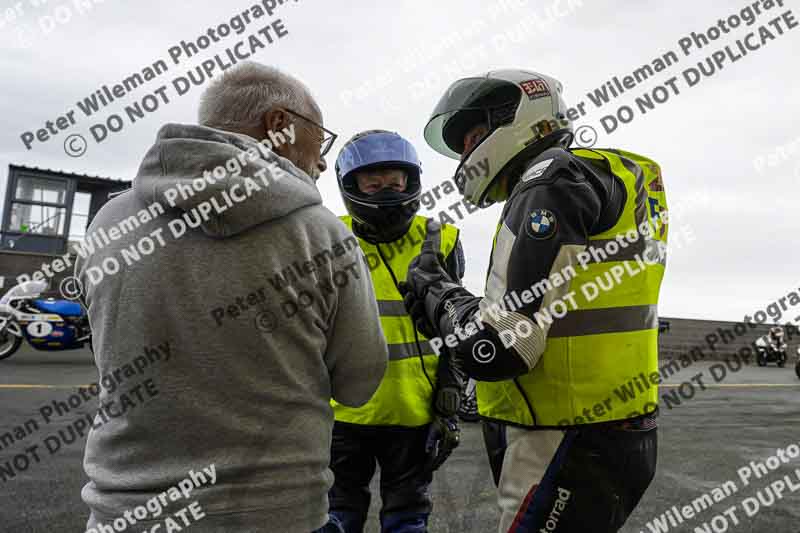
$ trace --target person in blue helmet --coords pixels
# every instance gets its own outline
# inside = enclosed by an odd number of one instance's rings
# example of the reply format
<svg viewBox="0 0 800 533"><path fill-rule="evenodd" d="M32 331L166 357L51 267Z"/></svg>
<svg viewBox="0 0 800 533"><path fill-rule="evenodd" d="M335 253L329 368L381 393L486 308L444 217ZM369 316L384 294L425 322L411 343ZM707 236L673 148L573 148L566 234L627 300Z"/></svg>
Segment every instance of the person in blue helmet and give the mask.
<svg viewBox="0 0 800 533"><path fill-rule="evenodd" d="M335 416L330 466L336 478L329 494L331 515L341 523L347 533L362 532L371 500L369 486L377 465L380 465L381 531L398 533L425 532L432 507L429 488L434 473L458 445L460 436L456 415L460 405L463 377L452 368L446 355L439 356L425 337L419 334L404 307L398 284L404 282L412 259L418 255L426 240L437 250L439 259L453 279L460 280L464 273L464 259L457 228L419 216L421 185L421 165L414 146L398 134L383 130L369 130L356 135L345 144L336 161L338 183L348 214L341 218L357 237L369 266L389 354L389 365L379 388L368 403L360 407L348 407L332 401Z"/></svg>

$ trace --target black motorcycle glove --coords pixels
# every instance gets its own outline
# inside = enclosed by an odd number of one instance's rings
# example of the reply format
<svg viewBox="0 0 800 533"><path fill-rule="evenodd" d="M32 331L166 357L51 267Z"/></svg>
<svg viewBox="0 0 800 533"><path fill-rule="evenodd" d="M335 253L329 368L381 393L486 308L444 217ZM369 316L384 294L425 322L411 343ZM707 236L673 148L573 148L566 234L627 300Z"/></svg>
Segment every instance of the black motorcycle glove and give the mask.
<svg viewBox="0 0 800 533"><path fill-rule="evenodd" d="M437 389L434 398L434 403L433 408L435 413L439 416L446 418L455 417L461 405L462 390L458 386L452 385L440 385Z"/></svg>
<svg viewBox="0 0 800 533"><path fill-rule="evenodd" d="M398 288L403 296L405 306L415 325L420 332L428 338L439 336L439 321L441 314L442 305L449 295L457 291L464 291L460 284L451 278L450 274L442 267L445 262L443 255L435 248L435 238L441 230L440 224L430 219L427 224L427 234L419 255L413 259L409 266L406 281L399 284Z"/></svg>
<svg viewBox="0 0 800 533"><path fill-rule="evenodd" d="M424 467L426 471L433 472L437 470L447 459L458 446L460 442L460 431L456 417L442 417L436 416L430 426L428 432L425 451L427 456L427 460Z"/></svg>

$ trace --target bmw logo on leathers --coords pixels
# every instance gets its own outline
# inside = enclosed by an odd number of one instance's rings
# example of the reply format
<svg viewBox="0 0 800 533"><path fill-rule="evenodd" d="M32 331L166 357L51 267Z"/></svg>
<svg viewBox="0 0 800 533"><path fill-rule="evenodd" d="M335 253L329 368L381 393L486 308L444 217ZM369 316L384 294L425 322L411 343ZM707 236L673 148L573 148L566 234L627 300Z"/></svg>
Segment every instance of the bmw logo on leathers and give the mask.
<svg viewBox="0 0 800 533"><path fill-rule="evenodd" d="M555 233L557 222L555 215L550 211L546 209L535 209L530 213L528 223L526 226L526 231L531 238L538 239L545 239L549 238Z"/></svg>

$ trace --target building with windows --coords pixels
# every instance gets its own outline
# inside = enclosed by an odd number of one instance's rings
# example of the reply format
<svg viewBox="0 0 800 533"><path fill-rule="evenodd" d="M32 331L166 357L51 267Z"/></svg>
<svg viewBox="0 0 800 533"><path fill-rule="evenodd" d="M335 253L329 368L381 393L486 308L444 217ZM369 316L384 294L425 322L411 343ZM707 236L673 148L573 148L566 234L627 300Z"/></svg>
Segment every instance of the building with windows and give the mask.
<svg viewBox="0 0 800 533"><path fill-rule="evenodd" d="M89 224L97 212L108 200L110 194L129 188L131 183L127 181L10 164L0 226L0 294L14 286L18 275L35 271L58 256L63 256L72 250L71 244L82 240ZM51 283L50 291L56 291L58 286ZM71 274L64 272L61 278Z"/></svg>

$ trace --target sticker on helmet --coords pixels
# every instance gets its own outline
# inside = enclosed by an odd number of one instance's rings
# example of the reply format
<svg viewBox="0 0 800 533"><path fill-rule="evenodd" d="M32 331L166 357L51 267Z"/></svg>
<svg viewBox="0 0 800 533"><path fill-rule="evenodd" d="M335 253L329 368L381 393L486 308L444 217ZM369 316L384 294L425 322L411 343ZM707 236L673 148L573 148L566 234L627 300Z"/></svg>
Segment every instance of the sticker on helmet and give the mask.
<svg viewBox="0 0 800 533"><path fill-rule="evenodd" d="M549 88L544 80L537 78L521 82L520 81L520 86L529 98L531 100L533 100L551 95Z"/></svg>
<svg viewBox="0 0 800 533"><path fill-rule="evenodd" d="M553 158L540 162L534 165L526 171L524 175L522 176L521 181L526 182L537 178L543 175L546 169L551 165L554 160Z"/></svg>
<svg viewBox="0 0 800 533"><path fill-rule="evenodd" d="M549 238L555 233L557 222L555 215L550 211L546 209L535 209L530 213L528 223L526 226L526 231L531 238L538 239L545 239Z"/></svg>

